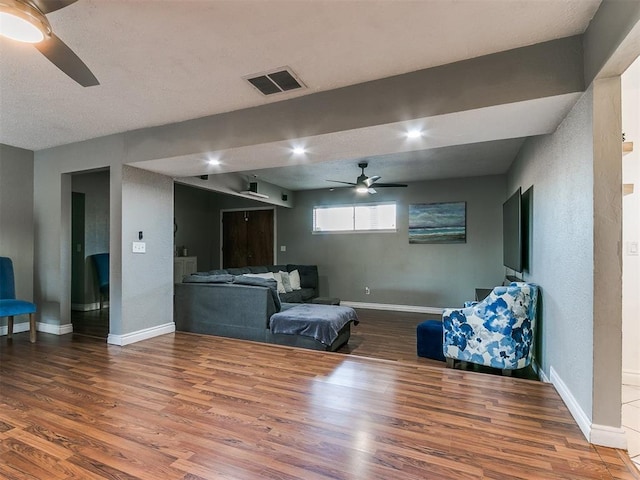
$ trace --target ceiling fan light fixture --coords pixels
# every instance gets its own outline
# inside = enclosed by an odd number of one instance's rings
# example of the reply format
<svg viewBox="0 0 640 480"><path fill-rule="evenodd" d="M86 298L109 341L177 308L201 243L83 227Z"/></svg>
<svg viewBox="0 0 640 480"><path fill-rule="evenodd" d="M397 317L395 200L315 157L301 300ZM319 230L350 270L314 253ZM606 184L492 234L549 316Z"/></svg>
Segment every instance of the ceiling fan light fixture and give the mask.
<svg viewBox="0 0 640 480"><path fill-rule="evenodd" d="M356 192L359 193L368 193L369 189L369 188L363 185L360 185L356 186Z"/></svg>
<svg viewBox="0 0 640 480"><path fill-rule="evenodd" d="M10 38L17 41L28 43L38 43L51 35L52 31L50 24L44 14L34 6L27 2L16 0L0 0L0 35Z"/></svg>

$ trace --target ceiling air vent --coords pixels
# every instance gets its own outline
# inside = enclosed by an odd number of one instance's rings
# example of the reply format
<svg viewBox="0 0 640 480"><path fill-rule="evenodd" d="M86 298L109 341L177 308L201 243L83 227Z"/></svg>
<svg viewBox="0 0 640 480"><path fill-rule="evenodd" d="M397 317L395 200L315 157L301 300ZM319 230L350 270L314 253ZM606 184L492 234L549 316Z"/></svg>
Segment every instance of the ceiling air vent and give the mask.
<svg viewBox="0 0 640 480"><path fill-rule="evenodd" d="M272 71L261 74L253 74L243 78L246 80L263 94L268 95L285 92L305 87L301 80L300 81L289 67L282 67Z"/></svg>

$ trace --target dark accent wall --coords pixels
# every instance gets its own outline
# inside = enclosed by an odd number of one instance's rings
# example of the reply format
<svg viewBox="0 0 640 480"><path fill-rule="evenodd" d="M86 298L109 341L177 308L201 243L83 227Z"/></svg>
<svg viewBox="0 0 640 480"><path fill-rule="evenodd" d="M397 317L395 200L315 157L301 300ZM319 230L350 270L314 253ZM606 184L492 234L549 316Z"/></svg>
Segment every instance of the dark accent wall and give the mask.
<svg viewBox="0 0 640 480"><path fill-rule="evenodd" d="M174 245L178 247L186 247L190 256L196 256L198 260L198 270L203 271L220 268L220 233L221 210L240 208L273 208L273 206L256 201L209 191L175 183L174 188L174 212L175 222L178 228L174 238Z"/></svg>

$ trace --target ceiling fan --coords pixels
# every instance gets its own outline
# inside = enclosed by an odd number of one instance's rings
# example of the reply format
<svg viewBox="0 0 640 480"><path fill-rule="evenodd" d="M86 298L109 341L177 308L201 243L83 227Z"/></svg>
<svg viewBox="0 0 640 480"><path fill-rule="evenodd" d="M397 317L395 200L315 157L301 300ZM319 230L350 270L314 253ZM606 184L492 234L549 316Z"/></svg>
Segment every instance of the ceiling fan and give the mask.
<svg viewBox="0 0 640 480"><path fill-rule="evenodd" d="M22 42L32 43L45 57L71 78L84 87L98 85L99 83L95 76L76 54L58 37L54 34L46 15L77 2L77 0L0 0L0 35Z"/></svg>
<svg viewBox="0 0 640 480"><path fill-rule="evenodd" d="M382 178L378 176L367 177L364 172L368 165L368 162L359 162L358 167L362 169L361 175L357 177L356 183L332 180L327 180L327 181L345 184L354 186L358 193L364 193L375 194L376 190L372 187L407 187L407 184L385 183L376 183Z"/></svg>

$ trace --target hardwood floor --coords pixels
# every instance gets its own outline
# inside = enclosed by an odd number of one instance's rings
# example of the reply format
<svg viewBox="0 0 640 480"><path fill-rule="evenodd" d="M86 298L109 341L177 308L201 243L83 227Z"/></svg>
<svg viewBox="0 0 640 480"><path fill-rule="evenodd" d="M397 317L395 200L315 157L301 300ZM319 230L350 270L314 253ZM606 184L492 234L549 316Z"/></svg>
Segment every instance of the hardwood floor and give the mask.
<svg viewBox="0 0 640 480"><path fill-rule="evenodd" d="M74 334L83 335L106 339L109 332L109 308L103 308L102 310L80 311L71 311L71 321Z"/></svg>
<svg viewBox="0 0 640 480"><path fill-rule="evenodd" d="M306 350L183 333L169 334L124 347L108 346L103 340L77 335L55 336L41 333L36 344L29 343L28 333L19 333L11 341L0 337L0 479L263 479L488 479L639 479L625 452L589 445L551 384L435 367L431 365Z"/></svg>

